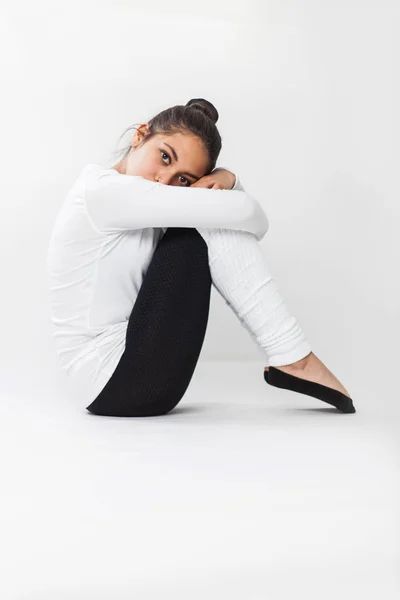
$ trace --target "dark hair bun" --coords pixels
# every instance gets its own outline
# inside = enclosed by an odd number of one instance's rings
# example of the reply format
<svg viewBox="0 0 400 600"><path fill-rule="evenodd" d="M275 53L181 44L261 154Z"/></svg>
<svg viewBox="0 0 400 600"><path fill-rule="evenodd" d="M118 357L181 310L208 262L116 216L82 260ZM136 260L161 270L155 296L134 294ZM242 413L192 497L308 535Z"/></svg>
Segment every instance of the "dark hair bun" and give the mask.
<svg viewBox="0 0 400 600"><path fill-rule="evenodd" d="M212 103L202 98L196 98L188 101L186 105L200 110L209 118L215 123L218 121L219 115L217 110Z"/></svg>

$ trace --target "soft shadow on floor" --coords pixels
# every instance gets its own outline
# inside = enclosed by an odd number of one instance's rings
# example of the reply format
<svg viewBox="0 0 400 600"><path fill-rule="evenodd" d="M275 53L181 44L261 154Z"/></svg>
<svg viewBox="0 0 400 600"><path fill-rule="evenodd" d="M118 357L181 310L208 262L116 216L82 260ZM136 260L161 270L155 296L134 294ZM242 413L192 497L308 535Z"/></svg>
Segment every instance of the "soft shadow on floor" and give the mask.
<svg viewBox="0 0 400 600"><path fill-rule="evenodd" d="M185 600L262 598L289 599L300 596L312 600L360 597L393 600L399 596L396 576L398 500L398 405L388 392L386 405L380 404L367 388L354 399L357 413L345 415L313 398L269 386L264 382L259 364L200 363L186 394L179 405L166 416L137 418L101 417L90 413L73 399L66 405L66 397L57 388L28 390L24 398L6 395L0 409L2 456L2 534L3 550L0 596L6 600L124 600L129 598Z"/></svg>

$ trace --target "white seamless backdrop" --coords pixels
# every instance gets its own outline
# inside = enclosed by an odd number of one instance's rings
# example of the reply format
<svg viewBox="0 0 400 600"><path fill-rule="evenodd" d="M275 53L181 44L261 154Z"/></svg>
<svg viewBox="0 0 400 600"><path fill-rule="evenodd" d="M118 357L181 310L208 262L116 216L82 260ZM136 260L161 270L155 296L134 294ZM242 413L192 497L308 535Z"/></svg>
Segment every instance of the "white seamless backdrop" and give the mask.
<svg viewBox="0 0 400 600"><path fill-rule="evenodd" d="M0 0L1 157L0 466L0 600L293 600L399 599L399 437L398 368L400 328L400 206L399 202L400 10L399 0L145 0ZM191 97L207 98L217 107L223 144L219 163L237 173L245 189L261 203L269 218L269 230L260 244L273 277L316 354L348 389L358 412L345 415L314 398L269 386L263 379L264 355L213 287L209 323L193 382L174 411L152 418L102 418L85 410L85 400L71 394L54 352L47 285L46 256L53 224L67 192L87 163L108 163L123 131L174 104L185 104Z"/></svg>
<svg viewBox="0 0 400 600"><path fill-rule="evenodd" d="M147 120L163 108L201 95L217 106L223 146L219 162L238 174L246 190L258 199L267 212L271 228L261 243L272 274L316 352L339 377L379 377L369 369L381 365L395 375L399 353L399 232L400 217L398 176L399 152L399 4L394 0L347 1L285 0L233 2L204 0L189 7L186 2L134 2L110 0L57 2L1 2L0 38L2 83L2 266L1 357L3 386L39 381L57 366L53 354L46 283L45 259L51 227L67 192L85 163L108 161L121 133L130 125ZM213 288L210 319L201 359L263 360L263 354Z"/></svg>

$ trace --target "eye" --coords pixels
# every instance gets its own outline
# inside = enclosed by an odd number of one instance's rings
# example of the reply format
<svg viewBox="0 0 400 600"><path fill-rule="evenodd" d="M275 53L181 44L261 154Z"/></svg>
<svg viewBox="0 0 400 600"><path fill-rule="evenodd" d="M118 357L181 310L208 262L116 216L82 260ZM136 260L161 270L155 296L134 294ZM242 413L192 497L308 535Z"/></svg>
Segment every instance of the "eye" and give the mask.
<svg viewBox="0 0 400 600"><path fill-rule="evenodd" d="M188 188L191 184L189 180L185 177L184 176L180 176L180 178L184 179L186 181L186 185ZM169 154L166 152L161 150L161 155L165 155L169 160L169 161L171 160ZM163 162L165 162L164 159L165 158L162 158ZM170 164L170 161L169 163L166 164Z"/></svg>
<svg viewBox="0 0 400 600"><path fill-rule="evenodd" d="M170 158L168 154L164 151L161 151L162 156L163 154L167 156L170 161Z"/></svg>
<svg viewBox="0 0 400 600"><path fill-rule="evenodd" d="M189 180L183 176L179 176L187 182L187 186L188 188L191 184Z"/></svg>

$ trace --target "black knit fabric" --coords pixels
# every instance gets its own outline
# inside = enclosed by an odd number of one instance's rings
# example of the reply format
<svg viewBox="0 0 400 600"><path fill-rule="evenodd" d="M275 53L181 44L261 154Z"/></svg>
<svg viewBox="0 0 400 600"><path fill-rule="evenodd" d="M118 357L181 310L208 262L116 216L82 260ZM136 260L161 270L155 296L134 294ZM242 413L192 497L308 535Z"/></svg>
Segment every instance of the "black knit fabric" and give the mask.
<svg viewBox="0 0 400 600"><path fill-rule="evenodd" d="M212 278L209 267L207 243L195 228L168 228L157 245L132 310L127 327L125 350L113 374L101 392L86 409L90 412L98 415L134 417L163 415L172 410L184 396L193 375L203 343L208 321Z"/></svg>

